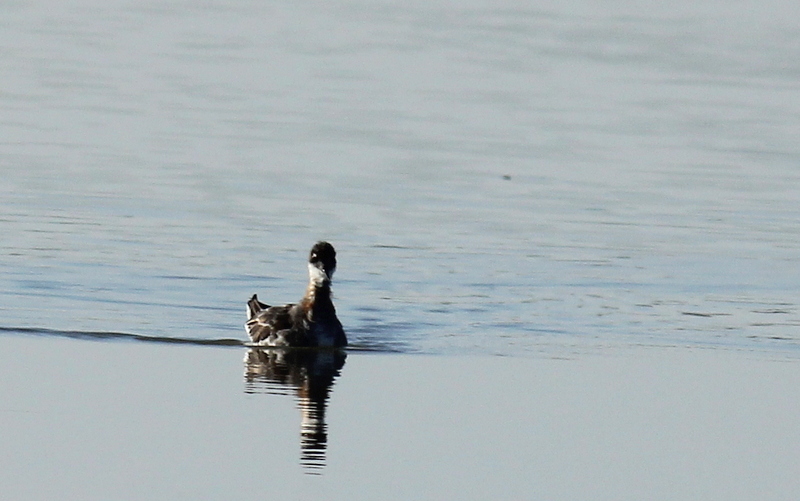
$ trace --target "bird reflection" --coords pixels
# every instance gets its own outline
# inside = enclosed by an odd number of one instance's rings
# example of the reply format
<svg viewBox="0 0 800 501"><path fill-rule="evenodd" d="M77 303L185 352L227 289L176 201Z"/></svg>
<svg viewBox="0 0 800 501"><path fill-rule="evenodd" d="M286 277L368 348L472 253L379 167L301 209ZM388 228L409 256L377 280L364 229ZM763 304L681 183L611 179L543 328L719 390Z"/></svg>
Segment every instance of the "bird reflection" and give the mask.
<svg viewBox="0 0 800 501"><path fill-rule="evenodd" d="M306 473L319 474L326 464L327 428L325 417L327 403L330 391L345 362L346 355L343 351L334 349L311 349L273 348L271 349L250 349L245 357L245 392L250 394L259 393L290 395L295 393L301 413L301 465L306 469Z"/></svg>

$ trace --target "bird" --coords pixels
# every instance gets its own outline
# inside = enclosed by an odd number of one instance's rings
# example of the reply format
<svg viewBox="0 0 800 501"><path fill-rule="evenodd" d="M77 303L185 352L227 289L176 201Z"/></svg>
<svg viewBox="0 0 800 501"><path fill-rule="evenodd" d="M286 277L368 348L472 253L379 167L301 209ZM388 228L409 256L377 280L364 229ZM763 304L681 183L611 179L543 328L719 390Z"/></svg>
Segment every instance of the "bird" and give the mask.
<svg viewBox="0 0 800 501"><path fill-rule="evenodd" d="M247 303L247 321L244 326L252 343L256 345L282 347L333 347L338 348L347 346L347 338L342 325L337 316L332 300L331 283L336 267L336 252L333 246L325 241L319 241L311 249L308 260L309 283L304 296L299 302L280 306L270 306L259 301L255 293Z"/></svg>

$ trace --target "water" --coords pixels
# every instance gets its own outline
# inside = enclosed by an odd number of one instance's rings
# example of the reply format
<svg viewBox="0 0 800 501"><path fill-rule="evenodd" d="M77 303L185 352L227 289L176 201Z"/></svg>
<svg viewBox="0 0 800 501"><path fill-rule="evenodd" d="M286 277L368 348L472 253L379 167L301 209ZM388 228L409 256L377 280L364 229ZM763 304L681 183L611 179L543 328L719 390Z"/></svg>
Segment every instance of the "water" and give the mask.
<svg viewBox="0 0 800 501"><path fill-rule="evenodd" d="M526 360L593 356L655 347L765 354L767 358L795 360L799 353L800 213L800 145L800 31L797 5L787 2L653 4L554 2L525 6L515 2L356 2L283 4L263 2L137 3L83 1L65 3L29 2L0 6L0 226L0 343L19 335L231 344L243 339L244 303L254 292L270 303L297 301L304 290L306 253L316 239L331 240L340 254L334 287L338 312L354 347L340 376L344 382L360 350L459 357L498 355Z"/></svg>
<svg viewBox="0 0 800 501"><path fill-rule="evenodd" d="M136 343L100 343L58 338L32 339L12 336L3 338L0 419L0 492L8 499L138 500L159 497L174 499L425 499L485 499L498 495L513 499L791 499L798 489L798 383L797 363L755 358L731 351L659 348L566 358L493 357L350 354L327 399L325 467L319 467L319 447L304 442L306 419L290 397L266 393L270 387L243 378L241 353L234 349Z"/></svg>

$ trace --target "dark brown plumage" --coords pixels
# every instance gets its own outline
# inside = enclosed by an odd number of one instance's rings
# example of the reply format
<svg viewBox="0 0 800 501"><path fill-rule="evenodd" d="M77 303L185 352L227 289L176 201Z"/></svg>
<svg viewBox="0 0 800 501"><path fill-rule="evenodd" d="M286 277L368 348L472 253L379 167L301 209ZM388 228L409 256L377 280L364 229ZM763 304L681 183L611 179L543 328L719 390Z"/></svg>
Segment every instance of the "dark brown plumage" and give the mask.
<svg viewBox="0 0 800 501"><path fill-rule="evenodd" d="M280 306L270 306L259 301L255 294L247 303L248 322L244 325L252 343L269 346L308 347L324 346L331 347L342 347L347 345L347 339L342 326L337 317L331 297L331 279L336 267L336 253L332 245L327 242L322 241L316 243L310 251L308 265L310 279L306 293L299 303Z"/></svg>

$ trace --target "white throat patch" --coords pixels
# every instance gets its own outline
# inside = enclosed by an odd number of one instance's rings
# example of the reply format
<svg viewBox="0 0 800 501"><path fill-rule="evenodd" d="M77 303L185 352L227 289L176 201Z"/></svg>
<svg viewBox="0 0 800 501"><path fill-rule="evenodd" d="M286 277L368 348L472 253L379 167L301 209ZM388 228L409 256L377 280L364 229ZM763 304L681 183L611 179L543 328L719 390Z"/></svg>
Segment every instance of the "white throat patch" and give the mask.
<svg viewBox="0 0 800 501"><path fill-rule="evenodd" d="M308 265L310 279L313 284L318 287L321 287L325 282L330 280L326 273L310 263Z"/></svg>

